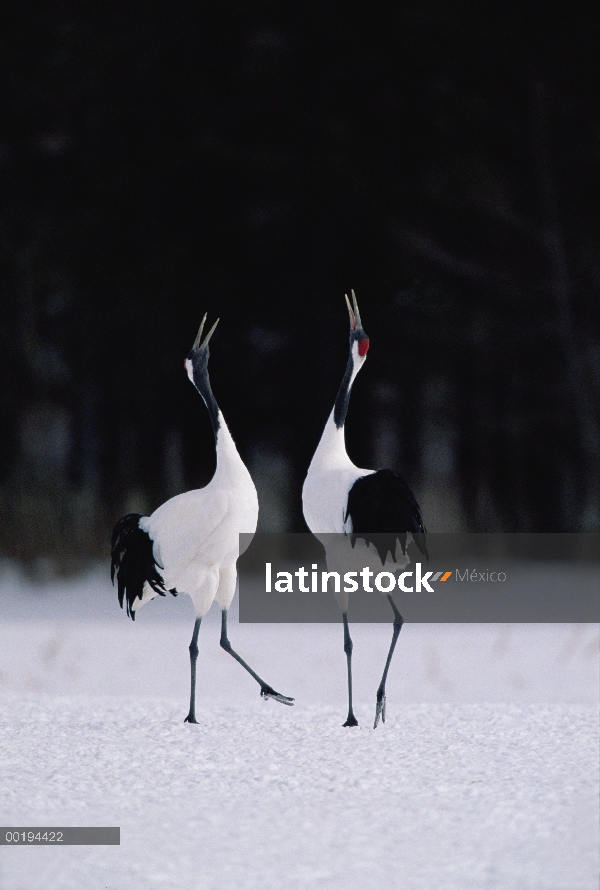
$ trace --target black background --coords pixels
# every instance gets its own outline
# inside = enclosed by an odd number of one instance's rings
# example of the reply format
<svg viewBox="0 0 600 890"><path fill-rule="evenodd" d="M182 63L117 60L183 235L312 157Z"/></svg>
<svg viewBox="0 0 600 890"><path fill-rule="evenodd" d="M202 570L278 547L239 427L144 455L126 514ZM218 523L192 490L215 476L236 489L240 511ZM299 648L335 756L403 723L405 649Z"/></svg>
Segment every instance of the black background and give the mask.
<svg viewBox="0 0 600 890"><path fill-rule="evenodd" d="M4 9L0 45L3 94L0 121L0 277L3 295L0 337L0 463L1 553L32 563L41 556L68 561L106 553L111 526L127 510L151 511L171 494L208 482L215 464L209 417L181 367L204 311L222 320L211 344L211 378L215 394L260 492L262 530L303 531L300 488L343 373L349 329L343 295L354 287L372 350L354 389L347 426L348 451L358 466L402 468L421 501L430 530L595 531L598 523L597 307L600 278L599 203L598 33L584 6L567 7L461 2L325 3L244 2L152 4L28 3Z"/></svg>

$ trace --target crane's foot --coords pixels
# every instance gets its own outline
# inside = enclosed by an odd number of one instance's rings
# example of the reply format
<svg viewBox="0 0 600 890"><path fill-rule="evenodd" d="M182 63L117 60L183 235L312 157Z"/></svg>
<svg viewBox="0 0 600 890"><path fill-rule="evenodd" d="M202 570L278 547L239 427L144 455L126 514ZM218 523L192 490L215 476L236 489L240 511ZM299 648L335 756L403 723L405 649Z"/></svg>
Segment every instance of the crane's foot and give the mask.
<svg viewBox="0 0 600 890"><path fill-rule="evenodd" d="M350 713L347 718L346 722L343 725L343 727L354 727L359 725L358 722L353 713Z"/></svg>
<svg viewBox="0 0 600 890"><path fill-rule="evenodd" d="M378 725L381 716L382 723L385 723L386 705L386 697L384 692L379 691L377 694L376 712L374 724L373 728L376 729Z"/></svg>
<svg viewBox="0 0 600 890"><path fill-rule="evenodd" d="M183 723L198 724L198 722L195 717L195 715L190 713L186 717Z"/></svg>
<svg viewBox="0 0 600 890"><path fill-rule="evenodd" d="M273 699L282 703L289 706L293 706L294 698L287 697L277 692L271 687L267 685L263 685L261 688L261 696L266 700L273 698Z"/></svg>

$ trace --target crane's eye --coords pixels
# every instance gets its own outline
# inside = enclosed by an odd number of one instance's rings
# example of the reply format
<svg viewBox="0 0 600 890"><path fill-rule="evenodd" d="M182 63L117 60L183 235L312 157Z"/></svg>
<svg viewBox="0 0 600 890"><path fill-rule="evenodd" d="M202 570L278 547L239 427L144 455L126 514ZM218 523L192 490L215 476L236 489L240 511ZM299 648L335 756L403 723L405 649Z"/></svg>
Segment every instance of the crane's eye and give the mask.
<svg viewBox="0 0 600 890"><path fill-rule="evenodd" d="M363 339L359 340L358 347L359 354L361 357L365 356L369 349L370 343L368 337Z"/></svg>

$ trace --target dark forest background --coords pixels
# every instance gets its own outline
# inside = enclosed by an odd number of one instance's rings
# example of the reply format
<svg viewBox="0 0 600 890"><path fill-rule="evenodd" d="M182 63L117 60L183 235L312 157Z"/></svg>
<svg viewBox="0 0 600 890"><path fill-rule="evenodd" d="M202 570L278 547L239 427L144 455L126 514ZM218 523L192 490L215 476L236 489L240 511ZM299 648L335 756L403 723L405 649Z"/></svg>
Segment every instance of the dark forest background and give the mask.
<svg viewBox="0 0 600 890"><path fill-rule="evenodd" d="M64 566L107 553L112 524L126 511L149 512L174 493L207 483L214 469L214 446L206 410L182 369L204 311L222 320L210 346L213 390L259 490L262 530L303 531L300 487L346 365L348 324L343 295L354 287L372 350L354 388L347 429L348 450L357 465L399 467L416 490L430 530L597 531L600 475L597 397L600 362L598 339L600 160L598 33L585 4L557 7L434 0L389 4L246 2L175 4L49 3L4 9L0 34L0 284L3 296L0 335L0 553L29 563L50 556Z"/></svg>

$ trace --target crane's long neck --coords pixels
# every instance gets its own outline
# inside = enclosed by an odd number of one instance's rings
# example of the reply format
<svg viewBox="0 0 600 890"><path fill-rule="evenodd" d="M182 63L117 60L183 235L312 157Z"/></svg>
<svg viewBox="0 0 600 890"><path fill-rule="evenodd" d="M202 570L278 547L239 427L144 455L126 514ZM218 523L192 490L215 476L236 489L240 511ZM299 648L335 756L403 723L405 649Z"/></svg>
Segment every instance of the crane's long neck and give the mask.
<svg viewBox="0 0 600 890"><path fill-rule="evenodd" d="M351 349L343 378L335 400L334 407L327 421L321 439L313 457L312 465L340 466L352 463L346 452L344 426L349 404L352 385L357 374L362 364L358 359L355 347Z"/></svg>
<svg viewBox="0 0 600 890"><path fill-rule="evenodd" d="M218 442L219 432L223 418L211 388L210 382L207 368L203 373L193 373L193 383L201 395L206 405L214 432L216 442Z"/></svg>
<svg viewBox="0 0 600 890"><path fill-rule="evenodd" d="M204 400L209 414L215 438L217 465L215 475L234 475L242 472L245 476L248 472L242 461L229 430L212 391L207 368L193 372L192 381Z"/></svg>
<svg viewBox="0 0 600 890"><path fill-rule="evenodd" d="M335 426L338 430L343 429L348 409L352 384L358 370L355 371L355 366L352 351L350 351L348 360L343 378L335 401L332 415Z"/></svg>

